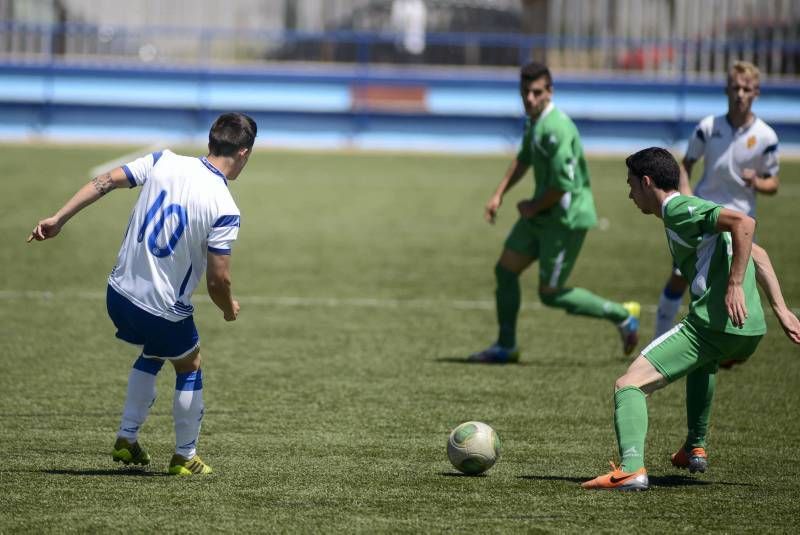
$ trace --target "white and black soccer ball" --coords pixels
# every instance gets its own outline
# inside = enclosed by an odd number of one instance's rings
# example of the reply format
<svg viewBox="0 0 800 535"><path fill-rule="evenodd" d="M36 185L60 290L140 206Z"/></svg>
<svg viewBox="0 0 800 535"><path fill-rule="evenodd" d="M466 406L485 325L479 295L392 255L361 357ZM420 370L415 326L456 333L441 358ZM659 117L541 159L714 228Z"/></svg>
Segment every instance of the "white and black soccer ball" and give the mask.
<svg viewBox="0 0 800 535"><path fill-rule="evenodd" d="M491 426L477 421L469 421L459 425L450 433L447 450L449 459L455 468L467 475L478 475L492 467L500 456L501 446L500 438Z"/></svg>

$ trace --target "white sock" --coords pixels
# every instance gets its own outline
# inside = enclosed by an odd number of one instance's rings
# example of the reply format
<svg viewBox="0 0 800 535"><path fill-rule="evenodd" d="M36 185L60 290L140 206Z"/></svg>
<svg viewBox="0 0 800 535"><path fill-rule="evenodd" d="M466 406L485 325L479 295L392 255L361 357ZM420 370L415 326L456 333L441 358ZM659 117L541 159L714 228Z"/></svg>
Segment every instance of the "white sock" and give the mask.
<svg viewBox="0 0 800 535"><path fill-rule="evenodd" d="M668 292L666 287L660 296L656 319L656 323L655 338L666 332L675 325L675 319L682 303L683 294L677 295Z"/></svg>
<svg viewBox="0 0 800 535"><path fill-rule="evenodd" d="M173 407L173 411L176 439L176 453L190 460L195 454L204 410L202 384L202 370L192 372L176 374L176 387Z"/></svg>
<svg viewBox="0 0 800 535"><path fill-rule="evenodd" d="M156 397L156 382L157 374L163 364L162 360L145 358L141 355L134 364L129 376L126 399L121 422L117 436L132 442L137 441L139 431L147 417Z"/></svg>

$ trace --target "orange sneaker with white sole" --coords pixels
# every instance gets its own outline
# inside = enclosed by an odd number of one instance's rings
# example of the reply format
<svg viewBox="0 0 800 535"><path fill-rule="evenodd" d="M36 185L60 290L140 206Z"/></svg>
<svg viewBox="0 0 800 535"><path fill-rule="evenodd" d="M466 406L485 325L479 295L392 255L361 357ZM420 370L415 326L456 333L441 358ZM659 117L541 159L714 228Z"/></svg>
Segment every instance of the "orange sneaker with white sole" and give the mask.
<svg viewBox="0 0 800 535"><path fill-rule="evenodd" d="M700 472L702 473L706 471L708 464L707 454L704 448L698 447L687 450L682 446L677 452L671 455L671 462L673 466L683 469L688 469L690 473Z"/></svg>
<svg viewBox="0 0 800 535"><path fill-rule="evenodd" d="M589 490L608 490L631 491L643 491L649 489L649 482L646 469L643 467L633 472L624 472L611 462L612 471L587 482L581 484L582 488Z"/></svg>

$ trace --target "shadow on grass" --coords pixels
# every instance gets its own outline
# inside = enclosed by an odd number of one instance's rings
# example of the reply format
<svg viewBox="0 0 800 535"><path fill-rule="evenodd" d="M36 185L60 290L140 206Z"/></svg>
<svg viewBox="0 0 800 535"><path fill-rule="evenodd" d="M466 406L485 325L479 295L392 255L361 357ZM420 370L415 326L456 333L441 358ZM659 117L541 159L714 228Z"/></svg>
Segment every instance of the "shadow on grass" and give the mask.
<svg viewBox="0 0 800 535"><path fill-rule="evenodd" d="M524 475L520 476L517 476L521 479L543 481L563 481L575 483L581 483L591 478L574 477L564 476L555 476L533 475Z"/></svg>
<svg viewBox="0 0 800 535"><path fill-rule="evenodd" d="M480 478L487 477L485 473L474 475L470 475L455 471L446 471L448 472L443 471L438 473L438 475L448 477L452 477L475 478Z"/></svg>
<svg viewBox="0 0 800 535"><path fill-rule="evenodd" d="M650 476L649 481L653 486L662 487L698 486L715 485L754 487L759 486L753 483L735 482L715 481L698 479L690 476L680 475L671 475L669 476Z"/></svg>
<svg viewBox="0 0 800 535"><path fill-rule="evenodd" d="M169 476L169 474L162 472L155 472L137 468L122 468L118 469L88 469L84 470L70 469L55 469L39 470L39 472L56 475L96 476L108 476L159 477Z"/></svg>
<svg viewBox="0 0 800 535"><path fill-rule="evenodd" d="M437 362L462 364L471 365L498 366L498 367L507 366L528 366L531 364L526 362L504 363L497 363L487 362L471 361L464 357L438 357L433 360Z"/></svg>

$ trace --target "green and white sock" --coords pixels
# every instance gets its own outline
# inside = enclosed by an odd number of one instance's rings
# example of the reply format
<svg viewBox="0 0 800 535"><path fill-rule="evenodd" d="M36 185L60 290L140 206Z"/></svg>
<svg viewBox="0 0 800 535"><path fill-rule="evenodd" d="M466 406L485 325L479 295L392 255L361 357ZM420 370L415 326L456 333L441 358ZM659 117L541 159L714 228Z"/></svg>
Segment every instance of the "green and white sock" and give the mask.
<svg viewBox="0 0 800 535"><path fill-rule="evenodd" d="M648 425L648 416L645 392L634 386L629 386L617 390L614 395L615 405L615 425L621 462L621 469L626 472L634 472L644 466L644 448Z"/></svg>

